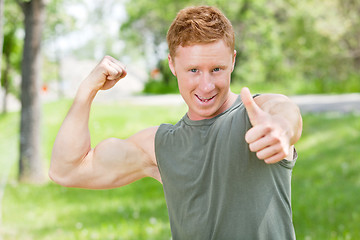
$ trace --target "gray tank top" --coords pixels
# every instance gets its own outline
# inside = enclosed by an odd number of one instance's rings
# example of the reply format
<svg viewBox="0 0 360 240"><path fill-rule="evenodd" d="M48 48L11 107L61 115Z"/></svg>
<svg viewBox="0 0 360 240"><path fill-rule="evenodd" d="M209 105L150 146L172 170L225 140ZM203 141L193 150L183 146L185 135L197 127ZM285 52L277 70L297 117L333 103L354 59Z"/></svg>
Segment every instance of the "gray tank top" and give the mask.
<svg viewBox="0 0 360 240"><path fill-rule="evenodd" d="M173 240L247 239L286 240L296 239L292 222L291 199L291 174L295 161L283 160L276 164L266 164L257 158L255 154L251 152L244 138L246 132L251 126L246 111L239 97L231 107L221 114L211 119L192 121L185 115L176 125L162 124L157 131L155 138L155 150L158 166L161 176L168 210Z"/></svg>

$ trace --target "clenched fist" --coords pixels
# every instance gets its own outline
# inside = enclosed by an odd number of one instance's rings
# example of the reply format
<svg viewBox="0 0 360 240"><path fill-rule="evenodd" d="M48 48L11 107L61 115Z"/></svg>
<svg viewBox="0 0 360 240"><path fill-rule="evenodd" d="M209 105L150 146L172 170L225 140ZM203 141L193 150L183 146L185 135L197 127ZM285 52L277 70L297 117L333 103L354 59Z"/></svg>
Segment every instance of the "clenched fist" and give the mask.
<svg viewBox="0 0 360 240"><path fill-rule="evenodd" d="M100 90L106 90L111 88L121 79L125 77L127 73L125 66L121 62L114 58L110 56L105 56L100 62L92 71L85 80L84 83L93 90L97 91Z"/></svg>

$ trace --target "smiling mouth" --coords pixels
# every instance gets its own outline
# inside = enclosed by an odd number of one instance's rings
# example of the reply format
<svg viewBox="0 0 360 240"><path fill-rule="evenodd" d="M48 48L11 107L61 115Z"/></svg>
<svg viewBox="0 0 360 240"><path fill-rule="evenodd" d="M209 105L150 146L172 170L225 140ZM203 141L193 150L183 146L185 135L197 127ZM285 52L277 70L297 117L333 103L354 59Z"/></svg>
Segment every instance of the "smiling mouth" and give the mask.
<svg viewBox="0 0 360 240"><path fill-rule="evenodd" d="M209 98L205 98L198 96L200 95L195 94L195 95L200 101L205 103L210 101L215 98L216 95L213 96Z"/></svg>

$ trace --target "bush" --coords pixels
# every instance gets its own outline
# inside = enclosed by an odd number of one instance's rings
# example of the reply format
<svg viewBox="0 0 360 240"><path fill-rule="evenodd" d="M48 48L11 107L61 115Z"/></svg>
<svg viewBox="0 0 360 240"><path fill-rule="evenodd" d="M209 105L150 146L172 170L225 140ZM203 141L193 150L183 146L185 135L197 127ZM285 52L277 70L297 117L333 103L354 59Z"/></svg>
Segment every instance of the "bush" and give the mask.
<svg viewBox="0 0 360 240"><path fill-rule="evenodd" d="M179 93L177 81L171 81L167 84L161 81L151 79L145 84L143 92L145 93L156 94Z"/></svg>

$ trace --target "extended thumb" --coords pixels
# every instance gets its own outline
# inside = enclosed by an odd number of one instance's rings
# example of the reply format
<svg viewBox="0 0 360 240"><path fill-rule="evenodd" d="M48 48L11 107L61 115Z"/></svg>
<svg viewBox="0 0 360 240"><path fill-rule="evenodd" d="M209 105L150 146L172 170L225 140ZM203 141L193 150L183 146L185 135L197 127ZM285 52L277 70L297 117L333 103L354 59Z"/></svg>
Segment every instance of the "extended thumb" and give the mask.
<svg viewBox="0 0 360 240"><path fill-rule="evenodd" d="M251 94L249 89L247 87L243 87L245 88L242 88L240 95L243 103L246 109L251 123L254 125L257 123L257 120L259 116L262 111L260 107L256 104Z"/></svg>

